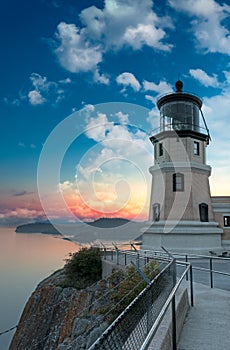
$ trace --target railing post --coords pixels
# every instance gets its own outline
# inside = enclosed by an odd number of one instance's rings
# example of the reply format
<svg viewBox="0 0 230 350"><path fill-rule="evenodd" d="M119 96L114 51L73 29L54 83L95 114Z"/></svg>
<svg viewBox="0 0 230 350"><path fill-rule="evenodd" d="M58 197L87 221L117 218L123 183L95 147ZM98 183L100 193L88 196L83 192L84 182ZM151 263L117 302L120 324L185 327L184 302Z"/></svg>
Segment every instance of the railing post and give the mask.
<svg viewBox="0 0 230 350"><path fill-rule="evenodd" d="M193 287L193 276L192 265L190 265L190 270L189 268L190 274L190 297L191 305L192 307L194 306L194 302Z"/></svg>
<svg viewBox="0 0 230 350"><path fill-rule="evenodd" d="M107 255L106 257L107 253L106 246L101 242L99 243L102 245L103 249L103 255L105 261L107 259Z"/></svg>
<svg viewBox="0 0 230 350"><path fill-rule="evenodd" d="M116 250L116 264L119 265L119 252L120 251Z"/></svg>
<svg viewBox="0 0 230 350"><path fill-rule="evenodd" d="M176 336L177 338L176 331L176 304L175 293L172 299L171 306L172 304L172 348L173 350L177 350L177 345ZM175 287L176 283L176 261L174 257L173 259L173 287Z"/></svg>
<svg viewBox="0 0 230 350"><path fill-rule="evenodd" d="M177 350L176 332L176 309L175 294L172 299L172 303L171 301L172 307L172 348L173 350Z"/></svg>
<svg viewBox="0 0 230 350"><path fill-rule="evenodd" d="M185 257L186 265L188 262L188 257L186 253ZM188 273L186 273L186 281L188 281Z"/></svg>
<svg viewBox="0 0 230 350"><path fill-rule="evenodd" d="M212 269L213 271L212 257L210 257L210 287L213 288L213 274Z"/></svg>
<svg viewBox="0 0 230 350"><path fill-rule="evenodd" d="M148 305L147 306L147 330L146 334L148 334L151 328L152 323L152 319L151 315L152 317L151 308L151 291L149 288L147 298Z"/></svg>
<svg viewBox="0 0 230 350"><path fill-rule="evenodd" d="M139 258L139 254L138 252L136 256L137 264L138 269L140 266Z"/></svg>

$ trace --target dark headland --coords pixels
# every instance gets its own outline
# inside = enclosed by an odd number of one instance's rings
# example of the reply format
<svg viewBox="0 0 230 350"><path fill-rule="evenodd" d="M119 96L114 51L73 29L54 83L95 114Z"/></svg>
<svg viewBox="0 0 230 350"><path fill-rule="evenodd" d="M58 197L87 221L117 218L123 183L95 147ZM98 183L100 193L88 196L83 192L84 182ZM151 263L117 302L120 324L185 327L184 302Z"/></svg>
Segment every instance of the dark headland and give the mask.
<svg viewBox="0 0 230 350"><path fill-rule="evenodd" d="M44 234L61 235L61 233L49 222L33 222L35 223L30 223L17 226L15 232L20 233L40 233ZM91 222L85 222L87 225L96 227L101 228L112 228L124 225L130 222L129 221L129 220L121 218L101 218Z"/></svg>
<svg viewBox="0 0 230 350"><path fill-rule="evenodd" d="M35 223L30 223L17 226L15 232L20 233L37 233L48 234L57 235L61 235L59 231L50 223L45 222L33 222Z"/></svg>

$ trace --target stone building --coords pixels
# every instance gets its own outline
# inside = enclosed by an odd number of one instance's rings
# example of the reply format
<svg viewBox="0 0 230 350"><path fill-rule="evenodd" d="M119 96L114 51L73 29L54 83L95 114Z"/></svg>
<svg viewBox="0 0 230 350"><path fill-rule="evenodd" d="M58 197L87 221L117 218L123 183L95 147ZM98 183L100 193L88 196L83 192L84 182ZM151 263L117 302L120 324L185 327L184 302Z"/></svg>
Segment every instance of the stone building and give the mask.
<svg viewBox="0 0 230 350"><path fill-rule="evenodd" d="M219 227L223 229L222 239L222 243L223 249L230 250L230 196L215 196L211 197L214 216L215 221L219 223Z"/></svg>

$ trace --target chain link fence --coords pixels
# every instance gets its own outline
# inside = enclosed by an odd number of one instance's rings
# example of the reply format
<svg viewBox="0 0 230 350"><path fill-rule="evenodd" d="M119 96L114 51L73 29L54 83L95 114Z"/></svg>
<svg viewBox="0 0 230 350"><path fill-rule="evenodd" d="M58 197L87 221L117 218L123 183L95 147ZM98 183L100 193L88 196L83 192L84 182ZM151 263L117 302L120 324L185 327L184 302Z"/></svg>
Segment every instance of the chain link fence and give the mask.
<svg viewBox="0 0 230 350"><path fill-rule="evenodd" d="M171 260L164 268L147 286L131 303L97 340L88 350L139 350L151 328L154 323L167 299L176 283L176 265L175 260Z"/></svg>

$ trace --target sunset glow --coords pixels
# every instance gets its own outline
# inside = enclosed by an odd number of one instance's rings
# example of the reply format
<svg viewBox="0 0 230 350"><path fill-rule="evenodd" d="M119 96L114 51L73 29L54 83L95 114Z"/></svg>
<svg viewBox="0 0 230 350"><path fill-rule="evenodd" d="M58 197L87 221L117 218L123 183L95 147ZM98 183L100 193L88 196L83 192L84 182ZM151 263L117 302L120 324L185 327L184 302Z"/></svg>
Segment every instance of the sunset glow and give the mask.
<svg viewBox="0 0 230 350"><path fill-rule="evenodd" d="M2 59L1 74L2 86L0 102L2 119L1 156L0 225L15 225L31 221L52 220L60 221L89 220L100 217L121 217L138 220L147 219L151 177L148 170L153 164L153 147L149 140L151 133L159 127L160 118L156 103L158 96L173 91L179 73L185 91L192 92L203 100L202 110L212 139L207 148L207 163L213 168L210 180L212 195L230 195L229 128L230 93L230 8L226 1L214 0L206 1L195 0L187 1L165 0L156 2L148 0L75 1L28 1L22 7L20 1L13 0L2 5Z"/></svg>

